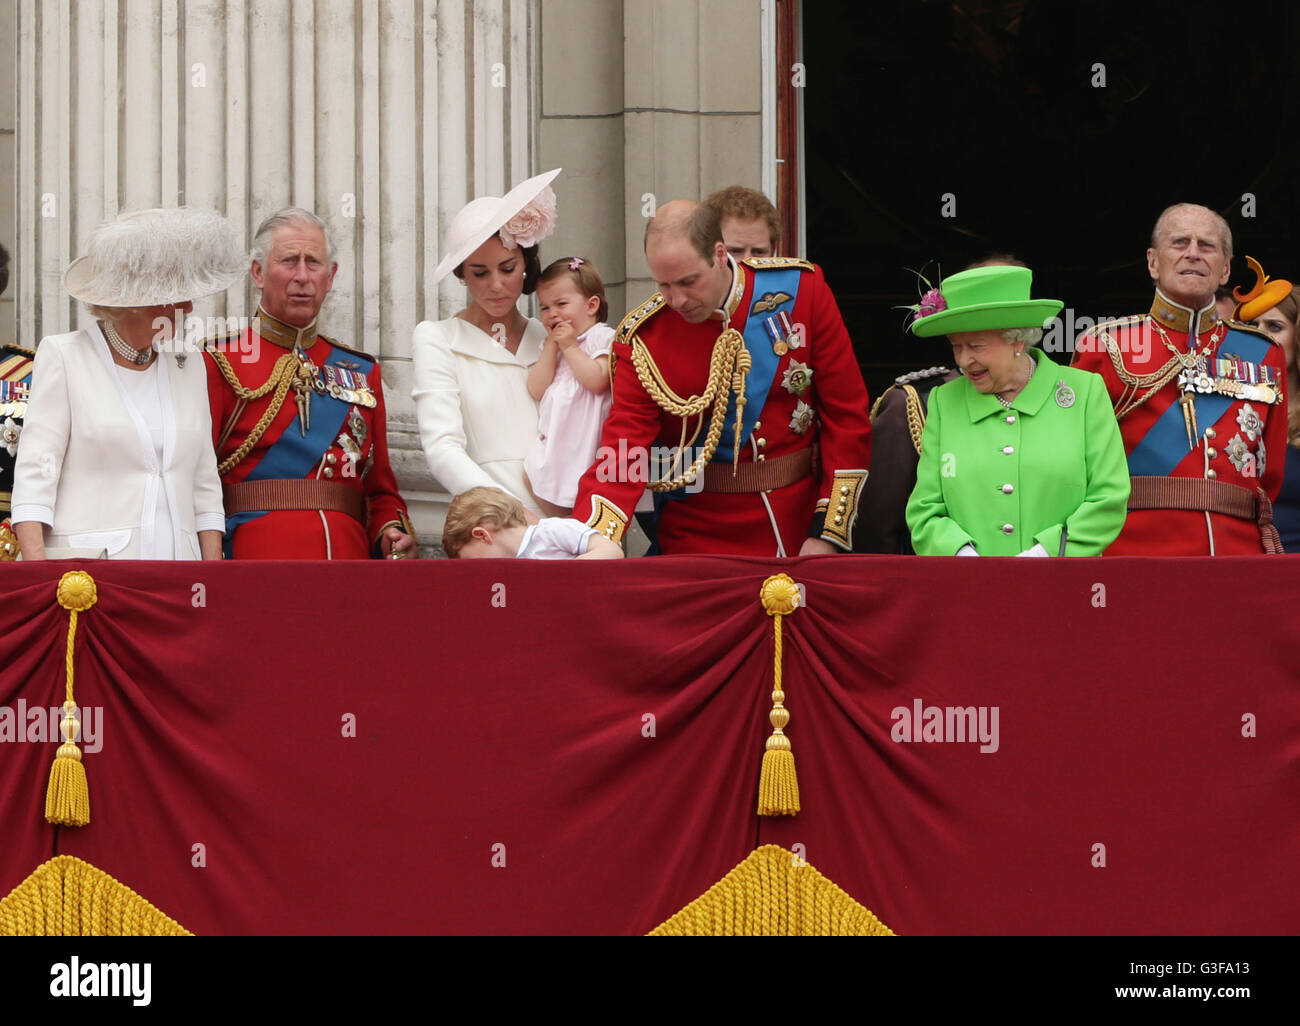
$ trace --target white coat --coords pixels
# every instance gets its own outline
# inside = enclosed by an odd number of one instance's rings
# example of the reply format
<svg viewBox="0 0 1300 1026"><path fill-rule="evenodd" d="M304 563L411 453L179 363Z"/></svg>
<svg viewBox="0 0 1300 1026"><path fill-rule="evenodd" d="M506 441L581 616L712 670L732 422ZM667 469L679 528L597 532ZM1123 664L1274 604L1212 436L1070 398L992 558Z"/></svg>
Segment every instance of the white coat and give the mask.
<svg viewBox="0 0 1300 1026"><path fill-rule="evenodd" d="M153 544L159 488L163 490L172 522L174 552L179 559L200 559L197 530L224 530L224 508L214 449L205 368L201 352L189 353L181 369L173 353L159 353L160 396L163 419L163 460L160 468L148 426L129 402L98 324L85 330L45 337L36 349L31 395L15 468L12 521L41 521L47 547L106 549L110 558L140 558Z"/></svg>
<svg viewBox="0 0 1300 1026"><path fill-rule="evenodd" d="M420 322L413 333L414 382L412 391L422 443L433 477L454 496L477 486L497 486L518 498L530 511L541 513L525 481L523 462L537 436L538 404L527 392L527 370L536 362L547 333L537 320L530 318L517 351L513 354L482 331L463 319L453 317L439 322Z"/></svg>

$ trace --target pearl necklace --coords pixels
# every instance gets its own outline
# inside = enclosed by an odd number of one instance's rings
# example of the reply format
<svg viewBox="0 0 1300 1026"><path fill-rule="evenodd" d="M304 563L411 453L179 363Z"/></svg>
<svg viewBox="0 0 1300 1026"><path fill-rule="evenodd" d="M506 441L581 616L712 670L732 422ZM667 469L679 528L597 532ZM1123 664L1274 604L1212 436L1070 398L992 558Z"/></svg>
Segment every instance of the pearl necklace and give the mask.
<svg viewBox="0 0 1300 1026"><path fill-rule="evenodd" d="M1005 399L1001 393L993 393L996 400L1006 409L1011 409L1014 399ZM1032 358L1029 358L1031 368L1029 376L1017 391L1017 396L1026 387L1033 374L1036 367ZM1023 356L1024 352L1016 354L1018 356Z"/></svg>
<svg viewBox="0 0 1300 1026"><path fill-rule="evenodd" d="M143 366L150 362L154 354L152 347L144 350L137 350L124 341L110 322L103 322L105 337L113 351L125 360L137 366Z"/></svg>

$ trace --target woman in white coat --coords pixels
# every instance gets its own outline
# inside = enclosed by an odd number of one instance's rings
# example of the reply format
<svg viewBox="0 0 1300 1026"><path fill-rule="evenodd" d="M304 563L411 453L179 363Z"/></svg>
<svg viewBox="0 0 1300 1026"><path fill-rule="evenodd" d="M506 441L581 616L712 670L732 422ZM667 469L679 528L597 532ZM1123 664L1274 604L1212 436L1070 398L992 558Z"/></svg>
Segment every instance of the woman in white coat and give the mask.
<svg viewBox="0 0 1300 1026"><path fill-rule="evenodd" d="M523 463L537 432L537 405L527 390L527 372L538 357L547 332L538 320L525 317L516 307L520 296L532 293L541 270L537 244L552 233L555 222L555 199L549 183L561 172L557 169L527 180L503 197L481 197L466 205L451 222L442 261L434 273L435 284L451 272L466 283L470 304L452 318L419 323L413 334L414 383L412 392L423 446L433 477L454 496L479 486L497 486L519 499L534 516L541 512L525 479Z"/></svg>
<svg viewBox="0 0 1300 1026"><path fill-rule="evenodd" d="M71 264L64 279L67 292L88 306L96 321L84 330L44 337L36 349L31 395L16 464L12 519L24 560L38 560L72 550L122 559L220 559L224 512L214 450L204 362L197 346L187 349L184 317L192 311L192 300L229 288L247 272L234 225L212 210L181 208L128 213L100 227L89 239L85 255Z"/></svg>

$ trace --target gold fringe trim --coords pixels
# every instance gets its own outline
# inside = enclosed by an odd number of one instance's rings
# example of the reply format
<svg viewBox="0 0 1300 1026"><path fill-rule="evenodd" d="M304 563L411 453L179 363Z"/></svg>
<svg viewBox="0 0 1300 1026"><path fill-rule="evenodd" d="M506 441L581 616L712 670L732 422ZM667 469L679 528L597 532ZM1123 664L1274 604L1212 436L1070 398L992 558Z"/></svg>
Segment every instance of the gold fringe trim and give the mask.
<svg viewBox="0 0 1300 1026"><path fill-rule="evenodd" d="M759 592L764 609L774 620L774 688L772 696L773 707L768 715L774 731L766 742L760 773L757 814L761 816L794 815L801 810L794 758L790 742L783 732L790 720L790 712L784 707L782 618L793 613L799 607L800 597L797 584L787 574L776 574L765 580Z"/></svg>
<svg viewBox="0 0 1300 1026"><path fill-rule="evenodd" d="M649 936L894 936L893 932L873 914L799 856L776 845L764 845L754 851L715 885L652 931Z"/></svg>
<svg viewBox="0 0 1300 1026"><path fill-rule="evenodd" d="M87 611L97 603L97 591L93 576L83 571L70 571L61 577L56 594L57 602L70 613L65 652L65 699L60 726L63 741L58 749L50 771L45 804L45 820L54 824L79 827L87 825L90 820L88 785L81 752L76 743L80 733L80 723L77 714L78 709L74 696L74 646L79 613Z"/></svg>
<svg viewBox="0 0 1300 1026"><path fill-rule="evenodd" d="M0 936L190 936L194 935L135 892L98 868L73 856L60 855L41 865L0 902Z"/></svg>

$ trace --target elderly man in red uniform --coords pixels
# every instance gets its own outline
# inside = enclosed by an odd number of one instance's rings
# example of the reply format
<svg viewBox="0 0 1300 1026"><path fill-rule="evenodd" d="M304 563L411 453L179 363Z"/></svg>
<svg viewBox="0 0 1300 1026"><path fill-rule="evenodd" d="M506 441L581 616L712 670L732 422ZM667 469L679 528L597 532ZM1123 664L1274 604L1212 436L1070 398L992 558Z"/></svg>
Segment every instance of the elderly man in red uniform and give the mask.
<svg viewBox="0 0 1300 1026"><path fill-rule="evenodd" d="M1127 522L1106 555L1231 555L1282 551L1270 509L1282 483L1287 433L1284 359L1281 347L1255 329L1218 318L1214 291L1229 279L1233 239L1224 218L1203 206L1181 203L1167 208L1157 221L1147 253L1148 268L1157 290L1149 313L1102 324L1079 339L1074 364L1104 376L1123 435L1132 481Z"/></svg>
<svg viewBox="0 0 1300 1026"><path fill-rule="evenodd" d="M290 207L266 219L256 235L250 274L262 297L251 327L210 345L206 353L212 419L227 516L225 555L238 559L340 559L416 557L416 546L388 458L384 400L380 371L374 358L317 333L316 319L338 269L321 220L309 211Z"/></svg>
<svg viewBox="0 0 1300 1026"><path fill-rule="evenodd" d="M731 260L723 243L717 211L692 201L666 203L646 229L646 256L660 291L623 319L613 347L614 397L595 462L581 480L574 514L618 542L649 478L660 510L658 545L662 554L709 553L778 556L848 552L869 460L869 400L839 309L819 269L804 261L781 258Z"/></svg>

